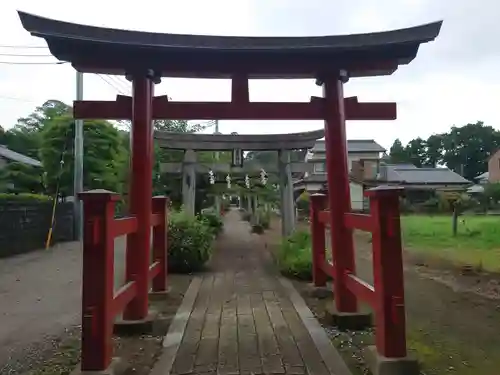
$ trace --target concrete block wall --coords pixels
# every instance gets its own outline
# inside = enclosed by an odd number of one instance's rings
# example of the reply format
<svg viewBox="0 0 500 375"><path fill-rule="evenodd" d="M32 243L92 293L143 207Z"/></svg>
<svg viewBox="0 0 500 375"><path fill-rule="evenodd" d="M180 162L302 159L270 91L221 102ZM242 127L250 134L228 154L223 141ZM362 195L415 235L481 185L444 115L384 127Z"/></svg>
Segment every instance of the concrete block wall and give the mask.
<svg viewBox="0 0 500 375"><path fill-rule="evenodd" d="M0 204L0 258L44 248L51 222L52 208L52 202L34 202L2 201ZM73 218L73 207L72 203L58 203L56 210L56 217L52 243L70 241L74 239Z"/></svg>

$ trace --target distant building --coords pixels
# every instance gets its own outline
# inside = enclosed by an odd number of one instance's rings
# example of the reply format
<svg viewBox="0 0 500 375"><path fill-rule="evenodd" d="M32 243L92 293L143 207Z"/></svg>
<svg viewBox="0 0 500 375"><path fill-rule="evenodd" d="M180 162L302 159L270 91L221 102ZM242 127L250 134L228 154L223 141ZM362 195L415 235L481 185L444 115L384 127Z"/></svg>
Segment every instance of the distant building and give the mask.
<svg viewBox="0 0 500 375"><path fill-rule="evenodd" d="M353 175L352 169L357 163L362 161L366 166L376 171L380 168L381 156L386 150L380 145L373 140L347 140L347 152L348 166L350 174L350 182L351 204L353 210L363 210L365 200L363 195L364 189L362 178ZM299 179L295 182L294 187L296 191L302 191L306 190L312 193L326 190L326 165L325 140L318 140L315 145L305 157L305 161L314 164L312 173L306 173Z"/></svg>
<svg viewBox="0 0 500 375"><path fill-rule="evenodd" d="M497 150L496 152L492 154L488 160L488 167L487 178L487 182L493 183L497 183L500 182L500 150ZM484 177L481 179L484 180Z"/></svg>
<svg viewBox="0 0 500 375"><path fill-rule="evenodd" d="M36 167L40 167L42 166L41 162L37 160L16 152L11 150L4 145L0 145L0 170L5 167L10 163L17 162ZM14 188L14 185L10 181L6 181L6 185L4 185L5 188L10 189Z"/></svg>
<svg viewBox="0 0 500 375"><path fill-rule="evenodd" d="M488 183L489 181L489 172L485 172L474 178L474 179L478 184L483 185Z"/></svg>
<svg viewBox="0 0 500 375"><path fill-rule="evenodd" d="M483 173L479 175L474 178L475 184L466 191L471 194L478 194L484 192L484 185L491 183L500 183L500 150L499 149L488 158L488 171Z"/></svg>
<svg viewBox="0 0 500 375"><path fill-rule="evenodd" d="M386 150L373 140L347 140L347 156L350 182L351 206L353 210L358 211L365 209L368 202L364 196L364 190L373 187L380 185L401 186L408 190L417 191L442 190L453 191L462 191L471 186L471 182L447 168L419 168L412 164L390 164L382 159L382 155ZM313 174L306 173L294 183L294 187L298 192L306 190L312 193L327 190L326 178L325 140L319 140L306 157L306 162L314 163Z"/></svg>
<svg viewBox="0 0 500 375"><path fill-rule="evenodd" d="M41 167L42 165L40 161L16 152L11 150L4 145L0 145L0 168L4 167L8 164L12 162L17 162L36 167Z"/></svg>

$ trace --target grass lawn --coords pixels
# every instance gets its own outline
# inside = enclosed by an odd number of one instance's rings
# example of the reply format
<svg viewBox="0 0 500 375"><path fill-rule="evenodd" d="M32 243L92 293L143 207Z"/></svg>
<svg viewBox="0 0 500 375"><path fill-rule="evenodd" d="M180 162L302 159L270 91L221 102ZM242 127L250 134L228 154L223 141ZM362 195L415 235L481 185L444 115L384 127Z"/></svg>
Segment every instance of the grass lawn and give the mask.
<svg viewBox="0 0 500 375"><path fill-rule="evenodd" d="M478 266L488 271L500 272L500 216L463 216L459 217L458 232L456 237L452 237L452 220L450 216L434 216L412 215L402 217L402 229L405 246L410 251L446 259L458 264L464 264Z"/></svg>

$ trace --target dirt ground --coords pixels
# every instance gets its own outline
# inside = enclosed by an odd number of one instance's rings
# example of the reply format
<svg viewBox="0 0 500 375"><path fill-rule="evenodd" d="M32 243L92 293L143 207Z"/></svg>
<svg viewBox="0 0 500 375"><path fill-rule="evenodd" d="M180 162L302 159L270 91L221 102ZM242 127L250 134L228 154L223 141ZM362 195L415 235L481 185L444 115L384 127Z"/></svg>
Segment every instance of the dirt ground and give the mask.
<svg viewBox="0 0 500 375"><path fill-rule="evenodd" d="M65 243L48 250L43 250L0 260L0 371L1 375L67 375L80 360L80 343L81 251L79 243ZM115 337L115 355L123 358L130 364L125 375L147 375L161 349L161 340L182 299L192 277L188 275L170 275L169 282L171 290L167 302L153 306L165 319L162 327L155 335L136 337ZM115 243L115 290L123 284L124 272L124 238L118 238Z"/></svg>
<svg viewBox="0 0 500 375"><path fill-rule="evenodd" d="M430 375L446 373L464 375L496 375L500 366L500 358L497 353L500 348L500 306L498 295L499 279L497 275L477 274L471 271L464 275L463 270L455 269L446 263L405 254L405 283L408 336L408 343L411 350L416 352L423 365L423 373ZM333 341L343 354L346 360L358 375L367 371L360 355L360 349L373 341L373 332L342 333L324 325ZM366 235L356 234L357 275L372 283L371 245ZM301 292L309 306L323 323L324 304L332 302L312 298L308 292L310 288L307 282L294 281L296 288ZM279 241L280 223L275 220L272 224L272 229L262 237L270 249Z"/></svg>

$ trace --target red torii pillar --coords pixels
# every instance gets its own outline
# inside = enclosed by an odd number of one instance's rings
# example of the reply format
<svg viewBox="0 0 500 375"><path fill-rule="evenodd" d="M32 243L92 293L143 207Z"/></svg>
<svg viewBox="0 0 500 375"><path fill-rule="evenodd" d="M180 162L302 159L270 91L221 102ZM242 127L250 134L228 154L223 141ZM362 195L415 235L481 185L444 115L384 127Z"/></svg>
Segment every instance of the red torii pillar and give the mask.
<svg viewBox="0 0 500 375"><path fill-rule="evenodd" d="M355 273L355 259L352 232L344 224L344 214L351 211L351 203L347 154L347 144L345 122L344 99L342 76L328 76L323 83L323 95L326 103L325 110L325 141L327 172L328 195L331 243L337 278L342 279L346 273ZM357 298L346 286L344 282L336 282L335 299L337 313L357 313Z"/></svg>
<svg viewBox="0 0 500 375"><path fill-rule="evenodd" d="M154 154L153 137L153 113L152 109L154 90L154 74L151 70L140 74L133 74L130 78L132 82L132 126L130 136L130 174L128 203L129 207L129 214L136 217L138 225L137 232L127 236L126 265L126 281L136 281L138 290L136 297L125 308L123 316L125 320L145 320L148 315L148 295L149 287L148 278L151 242L152 183L152 174Z"/></svg>
<svg viewBox="0 0 500 375"><path fill-rule="evenodd" d="M347 73L339 70L338 74L326 76L322 81L323 89L323 96L325 103L325 145L327 169L328 201L329 210L331 245L332 249L334 273L336 278L334 285L335 303L335 310L332 317L337 324L346 324L360 327L369 324L371 315L358 312L357 296L347 287L346 281L347 275L356 273L355 253L352 230L346 226L344 216L351 211L351 204L348 161L347 152L345 100L344 101L343 85L348 79Z"/></svg>

